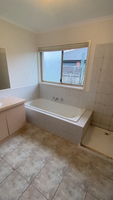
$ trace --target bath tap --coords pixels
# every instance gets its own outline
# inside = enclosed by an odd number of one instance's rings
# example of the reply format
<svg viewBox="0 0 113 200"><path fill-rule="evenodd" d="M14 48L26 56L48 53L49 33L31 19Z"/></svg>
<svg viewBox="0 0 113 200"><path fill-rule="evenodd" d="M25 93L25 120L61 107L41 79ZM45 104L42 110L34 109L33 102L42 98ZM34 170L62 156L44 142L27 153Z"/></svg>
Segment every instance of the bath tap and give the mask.
<svg viewBox="0 0 113 200"><path fill-rule="evenodd" d="M58 99L58 97L56 97L55 100L56 102Z"/></svg>

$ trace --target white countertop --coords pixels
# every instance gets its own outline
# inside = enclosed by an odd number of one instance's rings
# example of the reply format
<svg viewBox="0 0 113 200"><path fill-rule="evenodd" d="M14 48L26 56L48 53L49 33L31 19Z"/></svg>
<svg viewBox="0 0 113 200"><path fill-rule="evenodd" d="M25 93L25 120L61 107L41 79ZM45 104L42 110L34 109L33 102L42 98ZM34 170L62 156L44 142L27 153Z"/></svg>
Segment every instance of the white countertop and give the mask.
<svg viewBox="0 0 113 200"><path fill-rule="evenodd" d="M26 100L19 98L11 96L11 97L2 98L0 99L0 103L2 103L2 105L0 107L0 112L7 109L17 106L21 104L23 104L27 101Z"/></svg>

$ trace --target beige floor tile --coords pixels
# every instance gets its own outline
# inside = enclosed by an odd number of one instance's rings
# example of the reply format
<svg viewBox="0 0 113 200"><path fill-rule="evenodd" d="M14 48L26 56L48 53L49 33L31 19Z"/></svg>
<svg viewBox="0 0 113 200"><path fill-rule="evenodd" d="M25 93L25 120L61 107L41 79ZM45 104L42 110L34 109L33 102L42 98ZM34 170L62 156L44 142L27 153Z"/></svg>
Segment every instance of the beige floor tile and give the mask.
<svg viewBox="0 0 113 200"><path fill-rule="evenodd" d="M24 193L19 200L46 200L46 198L37 191L34 187L30 185L26 191Z"/></svg>
<svg viewBox="0 0 113 200"><path fill-rule="evenodd" d="M41 144L39 147L33 150L32 154L36 156L35 157L38 159L42 159L45 160L46 163L51 157L54 153L55 151L51 146L43 145Z"/></svg>
<svg viewBox="0 0 113 200"><path fill-rule="evenodd" d="M48 167L49 166L56 170L57 170L63 177L66 172L72 159L71 160L70 155L62 154L61 152L59 153L54 152L56 153L54 154L53 155L50 159L48 163Z"/></svg>
<svg viewBox="0 0 113 200"><path fill-rule="evenodd" d="M111 163L102 159L97 157L95 161L96 165L96 169L98 169L99 173L100 173L109 178L113 180L113 163Z"/></svg>
<svg viewBox="0 0 113 200"><path fill-rule="evenodd" d="M12 167L16 169L31 153L32 151L33 150L28 147L30 146L22 145L20 146L12 152L9 154L4 158Z"/></svg>
<svg viewBox="0 0 113 200"><path fill-rule="evenodd" d="M0 162L0 183L11 173L13 172L13 169L6 161L2 160Z"/></svg>
<svg viewBox="0 0 113 200"><path fill-rule="evenodd" d="M34 187L42 193L47 199L51 200L55 193L62 178L60 174L55 170L46 165L41 171L38 176L34 179L33 183L32 183Z"/></svg>
<svg viewBox="0 0 113 200"><path fill-rule="evenodd" d="M78 186L70 181L68 179L64 178L60 185L61 186L57 189L59 190L57 191L53 200L84 200L85 196L85 194L86 194L84 190L83 190Z"/></svg>
<svg viewBox="0 0 113 200"><path fill-rule="evenodd" d="M91 178L92 169L91 171L87 163L84 162L86 161L81 160L77 158L78 159L73 160L70 165L70 166L67 171L66 176L69 179L73 182L75 183L83 189L86 190L88 190L89 185L90 181L90 176Z"/></svg>
<svg viewBox="0 0 113 200"><path fill-rule="evenodd" d="M75 153L75 159L78 158L81 160L82 160L86 163L87 163L90 169L95 169L96 167L96 161L97 157L94 155L90 153L78 148L76 152Z"/></svg>
<svg viewBox="0 0 113 200"><path fill-rule="evenodd" d="M31 137L29 134L27 134L22 132L20 133L19 133L13 136L10 140L10 141L18 144L18 145L22 143L27 142L25 141Z"/></svg>
<svg viewBox="0 0 113 200"><path fill-rule="evenodd" d="M45 164L45 160L37 158L36 156L32 154L33 155L31 155L20 165L19 166L16 170L29 182L31 182L40 171Z"/></svg>
<svg viewBox="0 0 113 200"><path fill-rule="evenodd" d="M17 200L22 194L28 186L28 184L26 180L20 175L15 171L11 174L11 175L6 178L0 185L0 200Z"/></svg>
<svg viewBox="0 0 113 200"><path fill-rule="evenodd" d="M97 198L88 193L87 194L85 198L85 200L99 200Z"/></svg>
<svg viewBox="0 0 113 200"><path fill-rule="evenodd" d="M92 175L91 180L91 181L88 192L97 198L97 199L102 200L112 200L113 198L113 181L102 175L96 170L95 169Z"/></svg>
<svg viewBox="0 0 113 200"><path fill-rule="evenodd" d="M0 145L0 156L3 157L4 157L18 147L18 144L15 143L11 141L7 141L3 143Z"/></svg>
<svg viewBox="0 0 113 200"><path fill-rule="evenodd" d="M68 142L67 141L67 145L66 143L61 144L61 146L59 148L56 152L56 153L61 154L59 153L64 154L71 157L72 159L74 157L77 150L77 147L74 145Z"/></svg>

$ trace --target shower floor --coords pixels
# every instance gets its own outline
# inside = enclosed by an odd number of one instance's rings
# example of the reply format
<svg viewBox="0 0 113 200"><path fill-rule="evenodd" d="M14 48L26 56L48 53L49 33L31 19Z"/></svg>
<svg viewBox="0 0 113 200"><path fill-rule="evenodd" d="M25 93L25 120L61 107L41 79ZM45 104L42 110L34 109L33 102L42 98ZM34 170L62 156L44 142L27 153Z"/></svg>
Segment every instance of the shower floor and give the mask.
<svg viewBox="0 0 113 200"><path fill-rule="evenodd" d="M83 140L82 145L90 149L105 155L107 157L113 159L113 132L103 129L93 126L90 126L88 130L84 139Z"/></svg>

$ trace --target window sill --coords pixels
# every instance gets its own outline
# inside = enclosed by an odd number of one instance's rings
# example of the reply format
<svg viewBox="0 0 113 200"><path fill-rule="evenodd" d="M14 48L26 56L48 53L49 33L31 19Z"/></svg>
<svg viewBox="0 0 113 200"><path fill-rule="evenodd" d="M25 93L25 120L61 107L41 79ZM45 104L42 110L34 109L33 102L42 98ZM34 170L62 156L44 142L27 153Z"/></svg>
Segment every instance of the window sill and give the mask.
<svg viewBox="0 0 113 200"><path fill-rule="evenodd" d="M39 84L45 85L56 86L57 87L68 88L80 90L84 90L84 86L82 87L83 86L76 87L78 86L68 85L59 84L51 83L43 82L39 82Z"/></svg>

